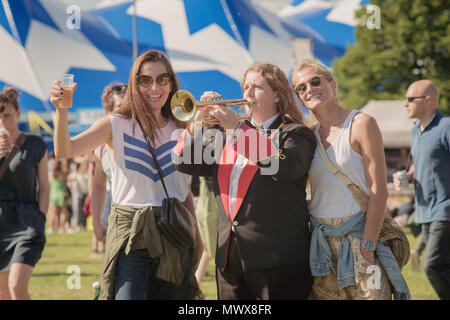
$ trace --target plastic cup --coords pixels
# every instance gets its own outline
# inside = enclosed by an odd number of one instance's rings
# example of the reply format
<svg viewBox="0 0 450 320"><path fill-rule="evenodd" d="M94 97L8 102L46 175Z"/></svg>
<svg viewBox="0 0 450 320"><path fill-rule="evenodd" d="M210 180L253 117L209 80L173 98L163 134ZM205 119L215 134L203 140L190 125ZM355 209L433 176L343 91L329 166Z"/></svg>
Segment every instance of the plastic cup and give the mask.
<svg viewBox="0 0 450 320"><path fill-rule="evenodd" d="M409 185L408 177L406 171L404 170L399 170L401 171L397 171L396 174L400 182L399 189L408 189Z"/></svg>
<svg viewBox="0 0 450 320"><path fill-rule="evenodd" d="M73 83L74 75L72 74L64 74L61 82L61 86L63 89L62 102L61 100L60 107L63 108L68 108L72 107L73 97Z"/></svg>

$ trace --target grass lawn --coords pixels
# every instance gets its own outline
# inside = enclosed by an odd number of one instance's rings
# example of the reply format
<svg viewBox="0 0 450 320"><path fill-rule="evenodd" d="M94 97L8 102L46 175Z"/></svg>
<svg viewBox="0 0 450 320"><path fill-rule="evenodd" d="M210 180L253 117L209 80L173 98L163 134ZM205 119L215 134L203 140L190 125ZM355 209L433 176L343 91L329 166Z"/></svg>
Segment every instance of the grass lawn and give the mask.
<svg viewBox="0 0 450 320"><path fill-rule="evenodd" d="M92 283L98 281L102 268L103 260L90 257L92 236L92 231L83 231L72 234L55 234L47 235L47 243L41 259L34 270L29 289L32 299L41 300L89 300L94 298ZM422 271L412 271L409 262L403 270L403 275L407 282L411 292L412 299L429 300L437 299L437 296ZM206 299L217 299L216 288L214 263L210 262L207 273L201 286ZM413 248L416 239L407 231L407 235ZM79 271L80 276L76 277Z"/></svg>

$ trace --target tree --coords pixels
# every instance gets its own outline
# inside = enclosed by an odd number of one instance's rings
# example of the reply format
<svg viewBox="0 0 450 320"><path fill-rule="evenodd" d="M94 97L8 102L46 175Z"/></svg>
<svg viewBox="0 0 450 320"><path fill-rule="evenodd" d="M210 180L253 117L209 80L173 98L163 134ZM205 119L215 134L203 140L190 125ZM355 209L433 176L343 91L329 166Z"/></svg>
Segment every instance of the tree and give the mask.
<svg viewBox="0 0 450 320"><path fill-rule="evenodd" d="M404 99L408 87L412 82L422 79L430 79L437 85L440 91L440 107L445 113L450 114L450 0L372 0L371 3L381 9L380 29L371 28L370 20L374 15L364 7L356 13L361 23L356 29L356 44L349 47L344 56L335 61L333 68L338 84L338 94L340 99L347 108L361 108L370 100L381 100Z"/></svg>

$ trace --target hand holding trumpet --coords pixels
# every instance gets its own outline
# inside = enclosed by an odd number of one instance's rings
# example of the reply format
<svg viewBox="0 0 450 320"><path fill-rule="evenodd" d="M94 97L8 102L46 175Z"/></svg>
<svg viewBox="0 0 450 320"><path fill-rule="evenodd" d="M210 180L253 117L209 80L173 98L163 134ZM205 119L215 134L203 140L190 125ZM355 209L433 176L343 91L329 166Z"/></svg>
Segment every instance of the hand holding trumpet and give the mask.
<svg viewBox="0 0 450 320"><path fill-rule="evenodd" d="M224 129L232 129L236 128L239 123L239 120L235 112L234 112L229 108L222 104L216 104L211 106L202 114L205 115L206 111L208 114L217 120ZM215 99L220 99L223 97L220 94L212 91L205 91L201 97L200 101L212 101Z"/></svg>
<svg viewBox="0 0 450 320"><path fill-rule="evenodd" d="M171 105L172 112L176 118L182 121L186 121L194 119L196 121L200 121L204 124L210 125L218 123L226 129L232 129L236 128L240 120L250 119L249 115L242 117L238 116L234 111L228 108L234 106L241 106L241 110L243 106L248 106L248 112L251 112L251 105L249 101L245 99L223 100L218 100L222 97L219 93L211 91L204 92L201 97L201 101L197 102L193 96L188 91L182 90L178 90L172 98ZM190 131L192 134L192 125ZM197 110L200 111L196 114Z"/></svg>

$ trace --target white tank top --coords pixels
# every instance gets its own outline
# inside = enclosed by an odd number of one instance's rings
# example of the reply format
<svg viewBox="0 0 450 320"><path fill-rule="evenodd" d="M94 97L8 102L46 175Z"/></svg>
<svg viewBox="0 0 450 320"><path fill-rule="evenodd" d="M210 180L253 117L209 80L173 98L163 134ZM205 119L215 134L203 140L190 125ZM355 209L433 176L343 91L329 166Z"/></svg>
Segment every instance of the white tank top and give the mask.
<svg viewBox="0 0 450 320"><path fill-rule="evenodd" d="M352 195L343 182L331 173L323 162L317 149L316 149L309 172L309 176L311 185L311 205L310 214L315 217L322 218L334 218L350 216L357 213L361 210ZM326 152L332 162L357 185L366 193L370 194L369 187L367 186L362 158L359 154L352 149L350 142L350 129L353 118L358 111L353 109L346 120L336 141L327 148ZM318 125L316 130L320 130Z"/></svg>
<svg viewBox="0 0 450 320"><path fill-rule="evenodd" d="M140 208L147 206L161 206L163 201L166 197L156 166L146 144L142 131L138 125L135 129L135 133L133 137L133 121L116 115L111 115L113 151L108 147L108 155L111 167L111 188L112 202L117 204ZM168 126L156 130L155 146L154 147L157 158L163 172L165 184L170 197L174 197L184 202L189 192L187 176L176 170L172 158L172 152L178 140L178 136L172 135L174 131L182 133L182 130L178 130L175 121L169 121Z"/></svg>

